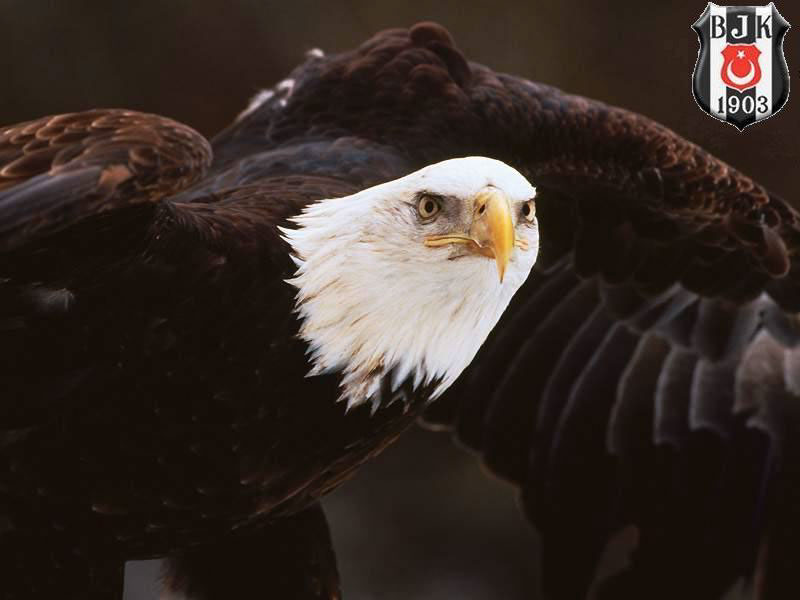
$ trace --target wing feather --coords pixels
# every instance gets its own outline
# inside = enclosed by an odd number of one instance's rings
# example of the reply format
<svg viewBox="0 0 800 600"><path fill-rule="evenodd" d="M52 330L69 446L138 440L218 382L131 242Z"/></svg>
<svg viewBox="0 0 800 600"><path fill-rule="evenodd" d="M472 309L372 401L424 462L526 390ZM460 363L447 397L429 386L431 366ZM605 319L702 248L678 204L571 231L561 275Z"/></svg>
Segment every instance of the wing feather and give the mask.
<svg viewBox="0 0 800 600"><path fill-rule="evenodd" d="M202 176L211 163L211 150L207 141L191 128L163 117L122 110L94 110L85 112L52 116L0 129L0 249L7 250L37 236L55 232L91 215L132 205L157 201L184 188Z"/></svg>
<svg viewBox="0 0 800 600"><path fill-rule="evenodd" d="M60 419L104 422L127 418L133 423L159 419L219 418L233 410L226 394L215 392L209 381L230 377L243 385L259 371L253 361L265 360L262 346L278 348L291 340L293 290L283 281L295 271L288 248L277 230L308 203L323 197L349 194L354 189L349 184L328 178L290 176L261 181L260 185L232 188L193 203L163 202L109 210L85 217L61 231L38 234L10 252L0 253L0 422L4 430L32 426ZM217 363L219 343L242 354L234 367L245 371L234 377ZM194 373L195 366L211 360L204 374ZM175 398L174 404L163 404L158 398Z"/></svg>
<svg viewBox="0 0 800 600"><path fill-rule="evenodd" d="M586 311L595 302L596 292L590 284L583 283L579 285L571 278L558 277L555 281L561 284L568 282L572 287L566 295L554 293L551 299L553 304L547 316L538 322L532 335L519 346L510 363L498 365L508 375L499 381L497 387L487 391L488 412L486 422L474 420L473 427L482 426L488 464L504 465L515 464L513 471L518 477L527 472L529 459L528 452L519 453L521 441L527 446L527 440L534 432L543 407L539 401L551 373L570 338L571 331L576 327L576 321L583 321L586 317ZM549 348L547 353L540 352L542 347ZM512 478L513 473L499 472ZM552 292L562 292L559 285ZM512 365L528 365L523 369ZM510 397L516 401L509 402Z"/></svg>

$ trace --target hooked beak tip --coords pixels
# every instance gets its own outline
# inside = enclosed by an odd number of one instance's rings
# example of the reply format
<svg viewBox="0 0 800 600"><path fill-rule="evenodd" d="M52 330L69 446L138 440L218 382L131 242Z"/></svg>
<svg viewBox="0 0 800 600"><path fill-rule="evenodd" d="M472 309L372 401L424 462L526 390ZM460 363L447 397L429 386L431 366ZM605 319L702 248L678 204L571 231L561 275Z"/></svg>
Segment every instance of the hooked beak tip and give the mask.
<svg viewBox="0 0 800 600"><path fill-rule="evenodd" d="M496 188L486 188L476 199L478 210L472 227L474 236L479 245L491 251L490 256L494 257L496 264L500 283L502 284L515 244L515 235L509 202L505 194Z"/></svg>

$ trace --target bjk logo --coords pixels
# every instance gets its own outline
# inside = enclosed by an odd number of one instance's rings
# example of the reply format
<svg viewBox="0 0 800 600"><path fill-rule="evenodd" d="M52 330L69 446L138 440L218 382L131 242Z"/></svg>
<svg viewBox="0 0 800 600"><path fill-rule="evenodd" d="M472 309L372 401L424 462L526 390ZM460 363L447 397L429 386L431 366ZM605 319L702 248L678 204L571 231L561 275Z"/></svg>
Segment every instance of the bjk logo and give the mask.
<svg viewBox="0 0 800 600"><path fill-rule="evenodd" d="M783 52L783 39L790 26L772 3L765 6L721 6L709 3L702 15L692 26L699 36L700 48L693 76L693 90L695 99L702 110L714 117L732 124L740 130L775 114L785 105L789 94L789 72Z"/></svg>

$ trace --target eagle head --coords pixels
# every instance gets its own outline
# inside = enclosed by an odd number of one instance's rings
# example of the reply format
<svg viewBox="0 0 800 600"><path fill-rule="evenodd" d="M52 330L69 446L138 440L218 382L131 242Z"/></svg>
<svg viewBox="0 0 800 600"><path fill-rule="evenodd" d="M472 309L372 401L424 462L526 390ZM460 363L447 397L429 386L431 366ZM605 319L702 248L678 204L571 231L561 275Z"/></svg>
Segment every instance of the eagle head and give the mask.
<svg viewBox="0 0 800 600"><path fill-rule="evenodd" d="M444 161L346 197L322 200L310 206L292 220L297 228L281 230L292 249L299 268L289 283L297 288L296 307L301 319L299 334L310 346L311 375L340 370L343 400L351 407L369 401L377 408L381 401L381 380L391 376L391 390L410 380L414 387L433 386L432 400L445 391L468 366L516 292L528 276L537 257L539 237L534 203L535 189L519 172L501 161L483 157L467 157Z"/></svg>

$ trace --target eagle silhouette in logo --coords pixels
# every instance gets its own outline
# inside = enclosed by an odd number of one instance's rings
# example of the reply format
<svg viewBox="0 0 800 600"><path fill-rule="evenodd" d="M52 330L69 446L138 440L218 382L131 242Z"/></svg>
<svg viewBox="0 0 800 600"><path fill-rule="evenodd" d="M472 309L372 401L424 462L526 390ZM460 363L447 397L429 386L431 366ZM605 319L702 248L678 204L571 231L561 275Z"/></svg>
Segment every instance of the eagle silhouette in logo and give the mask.
<svg viewBox="0 0 800 600"><path fill-rule="evenodd" d="M754 181L648 118L468 62L442 27L425 23L379 33L353 51L327 56L316 52L272 90L264 92L210 143L187 126L158 116L123 110L97 110L48 117L0 129L0 576L3 598L121 598L124 561L167 556L166 590L190 598L340 598L338 575L320 499L418 421L451 430L498 474L519 486L522 506L544 537L544 587L551 598L583 598L608 543L629 531L636 542L626 569L594 586L604 598L716 598L741 577L754 581L761 598L777 597L795 577L799 515L800 278L798 213Z"/></svg>

